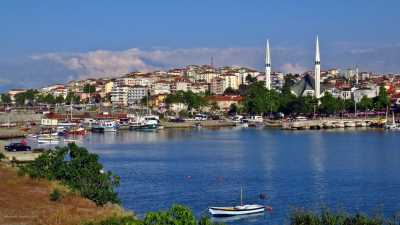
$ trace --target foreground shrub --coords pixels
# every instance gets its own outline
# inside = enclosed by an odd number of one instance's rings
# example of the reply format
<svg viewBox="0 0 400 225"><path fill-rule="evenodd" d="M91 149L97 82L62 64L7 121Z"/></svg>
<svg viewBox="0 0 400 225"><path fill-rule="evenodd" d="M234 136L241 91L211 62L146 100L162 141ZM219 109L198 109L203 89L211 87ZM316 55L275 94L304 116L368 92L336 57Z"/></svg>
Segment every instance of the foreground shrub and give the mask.
<svg viewBox="0 0 400 225"><path fill-rule="evenodd" d="M49 198L51 201L60 201L62 199L62 195L60 191L57 189L55 189L50 193Z"/></svg>
<svg viewBox="0 0 400 225"><path fill-rule="evenodd" d="M4 154L0 152L0 161L4 159L5 159L5 155Z"/></svg>
<svg viewBox="0 0 400 225"><path fill-rule="evenodd" d="M53 151L44 152L41 156L34 160L34 161L20 167L21 173L26 174L33 178L42 178L50 180L56 180L71 188L73 191L77 191L83 196L93 201L99 205L103 205L108 202L115 203L119 203L120 202L114 189L119 185L119 177L114 175L110 172L103 172L103 167L98 161L98 156L95 154L89 153L87 149L80 147L73 143L65 147L61 148L57 148Z"/></svg>
<svg viewBox="0 0 400 225"><path fill-rule="evenodd" d="M198 222L193 214L191 210L184 206L180 205L173 205L170 209L166 211L150 212L146 214L144 220L138 220L132 217L114 217L98 222L93 222L84 224L86 225L218 225L212 222L207 218L201 218Z"/></svg>
<svg viewBox="0 0 400 225"><path fill-rule="evenodd" d="M386 220L378 216L370 217L366 215L358 213L354 215L352 215L345 213L333 213L327 210L323 210L321 213L317 213L309 211L301 210L296 210L291 213L290 220L290 225L394 225L400 222L397 217L395 217Z"/></svg>
<svg viewBox="0 0 400 225"><path fill-rule="evenodd" d="M135 219L134 217L130 216L125 216L123 217L111 217L106 219L99 222L90 222L83 224L86 225L139 225L143 224L142 222Z"/></svg>

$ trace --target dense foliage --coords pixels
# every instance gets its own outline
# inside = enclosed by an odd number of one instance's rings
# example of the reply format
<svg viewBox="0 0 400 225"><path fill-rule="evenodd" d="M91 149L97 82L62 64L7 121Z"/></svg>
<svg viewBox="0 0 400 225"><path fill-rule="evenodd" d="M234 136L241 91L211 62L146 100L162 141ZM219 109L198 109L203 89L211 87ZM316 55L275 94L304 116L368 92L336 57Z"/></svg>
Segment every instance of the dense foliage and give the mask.
<svg viewBox="0 0 400 225"><path fill-rule="evenodd" d="M4 104L10 104L12 102L11 99L10 95L6 94L1 94L1 102Z"/></svg>
<svg viewBox="0 0 400 225"><path fill-rule="evenodd" d="M196 220L191 210L186 207L179 205L174 205L167 211L151 212L147 213L143 220L139 220L131 216L119 217L114 217L98 222L94 222L86 223L86 225L215 225L217 224L212 222L207 218L201 218L200 220Z"/></svg>
<svg viewBox="0 0 400 225"><path fill-rule="evenodd" d="M289 86L285 85L280 93L274 90L267 90L262 82L256 82L246 87L244 95L245 99L243 103L245 112L252 114L258 114L280 112L287 114L310 114L316 112L325 115L336 115L342 113L349 112L353 113L356 107L353 100L346 100L334 97L328 91L318 100L311 96L301 96L297 97L291 93ZM357 109L362 111L381 110L385 110L390 104L390 99L385 88L381 87L378 96L372 99L365 96L357 104ZM287 81L286 82L291 83L291 81Z"/></svg>
<svg viewBox="0 0 400 225"><path fill-rule="evenodd" d="M370 217L366 215L357 213L359 214L352 215L345 213L333 213L329 211L325 210L320 213L316 213L308 211L301 210L297 210L292 212L290 218L290 225L395 225L399 224L400 220L396 217L389 219L384 219L378 216Z"/></svg>
<svg viewBox="0 0 400 225"><path fill-rule="evenodd" d="M5 158L5 155L4 154L0 152L0 161Z"/></svg>
<svg viewBox="0 0 400 225"><path fill-rule="evenodd" d="M81 195L93 201L98 205L102 205L108 202L115 203L120 203L117 194L113 189L119 185L119 178L110 172L103 172L103 166L98 161L98 155L90 153L85 148L79 147L75 144L69 144L68 146L44 153L34 161L25 165L21 166L21 172L28 175L33 178L41 178L60 181L72 189L72 190L80 192Z"/></svg>
<svg viewBox="0 0 400 225"><path fill-rule="evenodd" d="M36 90L30 89L25 92L19 93L15 95L15 101L17 105L25 105L27 103L33 103L35 99L35 97L38 93L38 91Z"/></svg>
<svg viewBox="0 0 400 225"><path fill-rule="evenodd" d="M191 91L186 91L188 92L182 91L178 91L174 94L170 94L166 97L165 101L167 104L178 103L183 103L188 106L189 111L190 110L195 109L199 109L203 106L207 106L207 101L205 96L198 94L196 94Z"/></svg>
<svg viewBox="0 0 400 225"><path fill-rule="evenodd" d="M83 92L86 93L94 93L96 91L96 87L94 85L86 84L83 89Z"/></svg>

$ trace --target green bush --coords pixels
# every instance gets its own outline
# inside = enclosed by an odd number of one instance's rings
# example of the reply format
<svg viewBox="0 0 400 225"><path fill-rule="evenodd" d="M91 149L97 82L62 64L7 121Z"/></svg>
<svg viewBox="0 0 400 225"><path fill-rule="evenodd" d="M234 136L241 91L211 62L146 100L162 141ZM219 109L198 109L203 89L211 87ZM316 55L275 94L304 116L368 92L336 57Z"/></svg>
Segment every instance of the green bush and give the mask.
<svg viewBox="0 0 400 225"><path fill-rule="evenodd" d="M51 201L60 201L62 199L62 195L60 191L57 189L55 189L50 193L49 198Z"/></svg>
<svg viewBox="0 0 400 225"><path fill-rule="evenodd" d="M48 151L44 153L34 161L20 167L21 172L28 175L33 178L41 178L60 181L65 185L71 188L72 190L80 192L81 195L93 201L99 205L103 205L108 202L115 203L120 203L117 194L114 190L119 184L119 177L114 175L110 172L103 172L103 167L98 161L98 156L95 154L89 153L87 149L80 147L73 143L65 147L61 148L57 148L53 151Z"/></svg>
<svg viewBox="0 0 400 225"><path fill-rule="evenodd" d="M114 217L98 222L94 222L84 224L86 225L218 225L212 222L207 218L201 218L198 222L189 208L181 205L173 205L170 209L166 211L150 212L146 214L144 220L138 220L132 217Z"/></svg>
<svg viewBox="0 0 400 225"><path fill-rule="evenodd" d="M309 211L301 210L296 210L291 213L290 218L290 225L392 225L399 224L399 218L395 217L386 220L379 216L370 217L366 215L358 213L354 215L352 215L345 213L333 213L327 210L323 210L321 213L317 213Z"/></svg>
<svg viewBox="0 0 400 225"><path fill-rule="evenodd" d="M0 161L4 159L5 159L5 155L4 154L0 152Z"/></svg>
<svg viewBox="0 0 400 225"><path fill-rule="evenodd" d="M134 217L130 216L125 216L123 217L111 217L106 219L99 222L90 222L83 224L86 225L140 225L144 224L142 222L135 219Z"/></svg>

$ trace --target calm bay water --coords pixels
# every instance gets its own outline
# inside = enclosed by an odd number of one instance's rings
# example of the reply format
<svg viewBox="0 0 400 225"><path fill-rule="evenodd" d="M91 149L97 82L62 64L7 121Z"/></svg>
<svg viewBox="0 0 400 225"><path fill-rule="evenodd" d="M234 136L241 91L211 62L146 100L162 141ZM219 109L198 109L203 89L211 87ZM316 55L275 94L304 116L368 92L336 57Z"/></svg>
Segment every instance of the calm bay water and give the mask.
<svg viewBox="0 0 400 225"><path fill-rule="evenodd" d="M291 209L301 207L309 209L319 209L326 206L336 209L343 209L351 212L362 211L369 213L381 212L389 216L400 210L400 154L399 141L400 133L393 133L376 130L308 131L285 131L274 129L222 129L216 130L194 129L192 130L165 130L158 132L127 132L100 134L92 134L84 139L83 144L93 152L99 155L106 168L121 176L121 185L118 190L124 206L136 212L139 216L143 216L145 212L166 209L174 203L184 204L193 209L197 216L206 213L207 206L225 206L239 203L240 187L244 190L244 201L248 203L258 203L273 206L272 213L229 221L228 224L282 224L286 222ZM260 193L265 193L269 198L265 200L259 198Z"/></svg>

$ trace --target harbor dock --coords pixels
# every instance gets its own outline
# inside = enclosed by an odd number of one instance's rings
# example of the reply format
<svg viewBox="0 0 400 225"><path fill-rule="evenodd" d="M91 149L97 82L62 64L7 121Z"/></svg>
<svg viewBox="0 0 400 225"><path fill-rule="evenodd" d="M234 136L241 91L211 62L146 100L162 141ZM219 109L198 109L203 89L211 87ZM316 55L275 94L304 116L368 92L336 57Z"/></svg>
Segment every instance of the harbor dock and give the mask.
<svg viewBox="0 0 400 225"><path fill-rule="evenodd" d="M308 120L301 121L297 120L293 121L282 121L282 129L287 130L297 130L318 129L327 129L340 128L363 127L373 127L371 126L377 127L382 126L384 122L380 119L333 119L326 118L322 119Z"/></svg>
<svg viewBox="0 0 400 225"><path fill-rule="evenodd" d="M174 122L170 122L162 121L161 124L164 128L192 128L198 126L210 128L221 127L231 127L235 126L235 123L233 122L222 120L212 120L198 121L192 120L194 121Z"/></svg>

